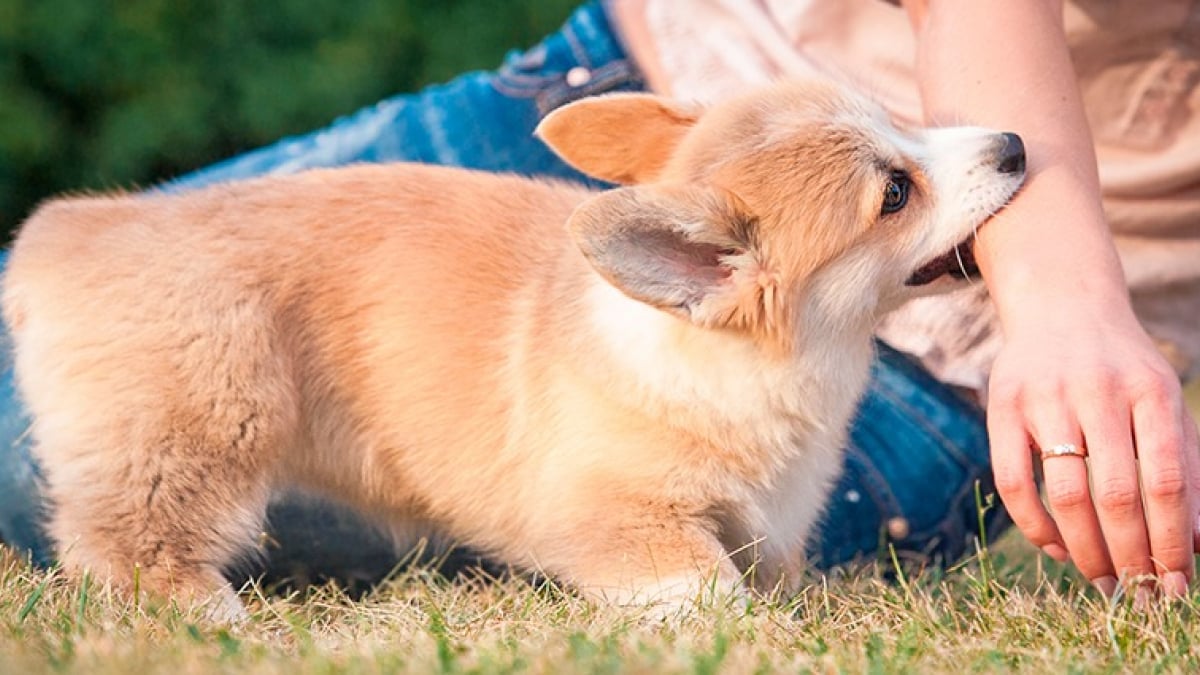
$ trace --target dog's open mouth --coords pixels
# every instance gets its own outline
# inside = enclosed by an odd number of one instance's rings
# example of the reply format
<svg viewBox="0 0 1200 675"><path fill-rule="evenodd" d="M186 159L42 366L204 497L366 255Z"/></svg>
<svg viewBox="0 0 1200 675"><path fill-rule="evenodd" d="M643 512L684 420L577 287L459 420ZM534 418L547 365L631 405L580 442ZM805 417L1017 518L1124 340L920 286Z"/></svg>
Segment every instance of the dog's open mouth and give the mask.
<svg viewBox="0 0 1200 675"><path fill-rule="evenodd" d="M967 239L948 251L917 269L904 283L908 286L918 286L928 284L945 275L960 279L975 278L980 274L973 252L974 239Z"/></svg>

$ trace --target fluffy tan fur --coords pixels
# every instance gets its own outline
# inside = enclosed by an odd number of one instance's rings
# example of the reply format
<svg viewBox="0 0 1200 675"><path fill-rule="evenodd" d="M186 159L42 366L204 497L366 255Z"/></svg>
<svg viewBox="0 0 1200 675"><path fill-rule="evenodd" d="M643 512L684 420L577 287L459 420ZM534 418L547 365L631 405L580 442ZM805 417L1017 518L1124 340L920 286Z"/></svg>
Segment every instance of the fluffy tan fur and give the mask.
<svg viewBox="0 0 1200 675"><path fill-rule="evenodd" d="M51 532L67 569L89 569L127 587L137 566L144 589L201 600L216 594L227 612L238 610L220 570L255 542L272 490L294 485L347 502L398 531L428 527L519 567L534 568L608 601L686 601L712 580L720 590L737 590L752 564L758 586L794 583L805 540L838 471L846 426L868 375L875 318L907 296L906 276L968 235L987 214L949 218L936 186L923 178L943 160L923 136L896 132L875 106L829 84L805 83L773 86L703 112L645 95L621 95L583 101L552 113L539 132L549 144L584 171L632 186L598 193L565 184L419 165L361 166L258 179L185 193L78 197L47 203L25 224L13 249L2 302L14 336L19 383L34 417L33 434L54 505ZM880 215L883 187L897 165L915 175L909 205L897 214ZM970 161L986 165L991 135L977 132ZM998 209L1015 185L987 208Z"/></svg>

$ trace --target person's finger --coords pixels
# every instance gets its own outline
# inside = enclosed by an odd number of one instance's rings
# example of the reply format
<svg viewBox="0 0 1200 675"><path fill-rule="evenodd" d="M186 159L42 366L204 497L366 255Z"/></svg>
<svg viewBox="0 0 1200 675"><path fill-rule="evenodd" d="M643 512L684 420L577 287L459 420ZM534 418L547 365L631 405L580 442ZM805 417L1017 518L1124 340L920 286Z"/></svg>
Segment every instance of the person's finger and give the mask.
<svg viewBox="0 0 1200 675"><path fill-rule="evenodd" d="M1090 458L1091 488L1095 509L1116 577L1124 581L1145 580L1156 573L1151 557L1151 541L1147 531L1147 519L1143 510L1138 461L1135 455L1133 441L1133 423L1124 401L1116 410L1102 408L1097 405L1084 405L1078 411Z"/></svg>
<svg viewBox="0 0 1200 675"><path fill-rule="evenodd" d="M1193 534L1193 551L1200 554L1200 431L1195 420L1190 413L1186 413L1184 423L1185 440L1184 447L1184 456L1188 466L1188 471L1192 501L1192 506L1191 510Z"/></svg>
<svg viewBox="0 0 1200 675"><path fill-rule="evenodd" d="M1087 461L1082 456L1066 455L1042 458L1043 477L1049 506L1072 560L1083 574L1106 594L1111 594L1117 583L1115 572L1095 509L1089 485ZM1061 396L1042 397L1027 408L1035 441L1043 453L1059 446L1072 445L1078 448L1084 447L1083 438L1073 416L1069 414Z"/></svg>
<svg viewBox="0 0 1200 675"><path fill-rule="evenodd" d="M1034 478L1029 436L1023 418L1019 413L1014 398L1003 398L993 395L988 410L987 422L992 450L993 472L996 489L1008 513L1016 526L1029 541L1060 562L1067 562L1068 553L1058 528L1043 504Z"/></svg>
<svg viewBox="0 0 1200 675"><path fill-rule="evenodd" d="M1168 594L1180 595L1186 592L1187 584L1193 573L1192 534L1194 527L1185 448L1184 423L1187 415L1182 407L1182 399L1173 381L1164 381L1141 394L1134 403L1133 422L1145 496L1145 507L1153 562Z"/></svg>

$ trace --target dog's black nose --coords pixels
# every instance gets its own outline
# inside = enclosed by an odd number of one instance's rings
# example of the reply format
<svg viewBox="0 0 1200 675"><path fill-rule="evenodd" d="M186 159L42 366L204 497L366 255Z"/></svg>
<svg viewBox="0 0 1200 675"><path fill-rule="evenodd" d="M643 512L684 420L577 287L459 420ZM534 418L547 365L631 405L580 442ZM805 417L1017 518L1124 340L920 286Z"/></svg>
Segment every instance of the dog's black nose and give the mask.
<svg viewBox="0 0 1200 675"><path fill-rule="evenodd" d="M1016 133L1001 133L1000 146L997 151L997 170L1001 173L1019 173L1024 172L1026 164L1026 156L1023 141Z"/></svg>

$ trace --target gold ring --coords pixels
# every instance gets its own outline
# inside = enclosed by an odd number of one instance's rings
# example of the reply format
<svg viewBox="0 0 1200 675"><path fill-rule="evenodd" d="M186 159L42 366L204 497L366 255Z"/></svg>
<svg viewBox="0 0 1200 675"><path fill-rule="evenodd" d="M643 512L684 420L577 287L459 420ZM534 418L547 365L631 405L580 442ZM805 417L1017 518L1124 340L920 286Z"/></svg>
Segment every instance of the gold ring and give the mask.
<svg viewBox="0 0 1200 675"><path fill-rule="evenodd" d="M1041 457L1043 461L1049 458L1056 457L1074 456L1083 458L1087 456L1086 449L1071 443L1061 443L1042 450Z"/></svg>

